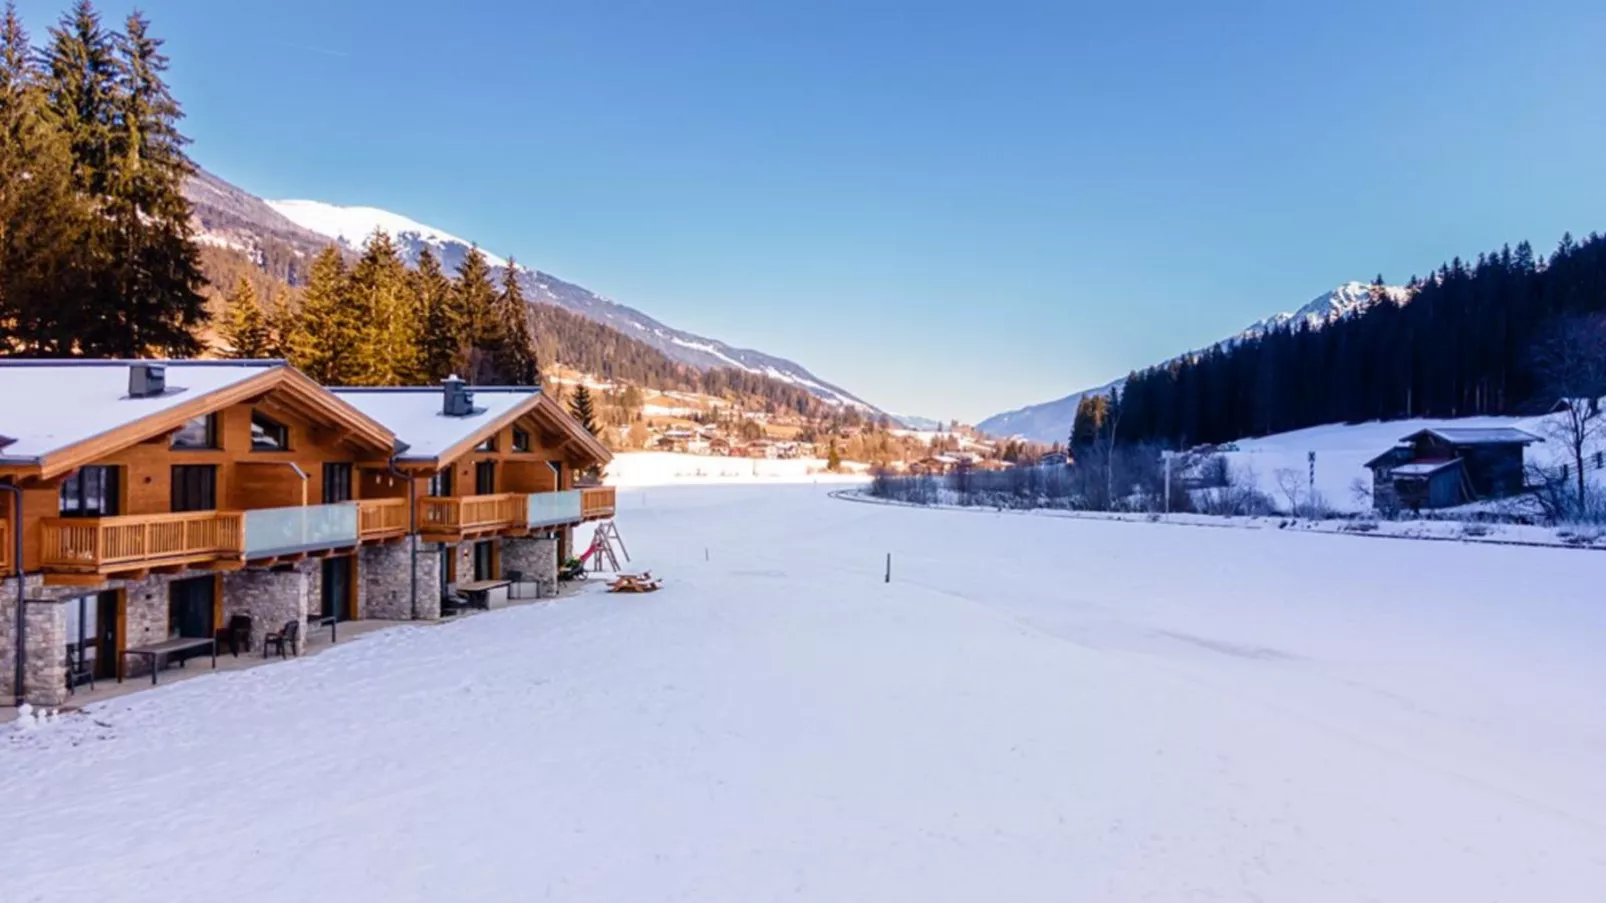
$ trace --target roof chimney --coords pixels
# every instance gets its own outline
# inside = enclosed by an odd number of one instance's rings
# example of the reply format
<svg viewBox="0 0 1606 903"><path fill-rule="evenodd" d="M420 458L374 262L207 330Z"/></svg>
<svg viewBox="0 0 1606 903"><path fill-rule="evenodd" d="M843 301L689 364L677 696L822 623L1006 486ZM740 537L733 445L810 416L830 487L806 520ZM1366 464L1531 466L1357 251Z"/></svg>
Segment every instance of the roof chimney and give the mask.
<svg viewBox="0 0 1606 903"><path fill-rule="evenodd" d="M462 380L455 375L451 375L443 381L443 415L451 417L466 417L474 413L473 404L473 394Z"/></svg>
<svg viewBox="0 0 1606 903"><path fill-rule="evenodd" d="M128 394L130 398L143 398L160 396L166 391L165 376L165 365L145 362L137 362L130 365Z"/></svg>

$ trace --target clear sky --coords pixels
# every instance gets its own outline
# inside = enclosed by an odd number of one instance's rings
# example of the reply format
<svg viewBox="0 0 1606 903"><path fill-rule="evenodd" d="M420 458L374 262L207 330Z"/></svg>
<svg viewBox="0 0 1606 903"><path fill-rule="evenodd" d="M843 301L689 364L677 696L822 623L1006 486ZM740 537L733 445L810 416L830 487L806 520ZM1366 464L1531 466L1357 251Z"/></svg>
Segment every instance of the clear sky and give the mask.
<svg viewBox="0 0 1606 903"><path fill-rule="evenodd" d="M639 308L672 325L791 358L891 411L970 420L1100 383L1298 305L1346 279L1402 281L1449 258L1528 238L1548 250L1565 230L1583 233L1606 226L1606 19L1597 2L1202 2L1048 3L840 0L571 2L352 0L149 0L142 4L174 59L172 78L200 164L262 196L384 206ZM36 38L69 0L20 0ZM130 4L104 0L107 18L120 18Z"/></svg>

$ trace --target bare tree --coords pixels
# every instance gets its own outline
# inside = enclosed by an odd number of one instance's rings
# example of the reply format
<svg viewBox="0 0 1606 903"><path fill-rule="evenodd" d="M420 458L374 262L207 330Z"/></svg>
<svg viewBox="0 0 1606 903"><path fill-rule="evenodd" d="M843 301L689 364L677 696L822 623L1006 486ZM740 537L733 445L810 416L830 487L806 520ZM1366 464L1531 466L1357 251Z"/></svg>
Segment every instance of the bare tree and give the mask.
<svg viewBox="0 0 1606 903"><path fill-rule="evenodd" d="M1546 438L1563 445L1568 452L1575 484L1574 503L1577 513L1581 515L1588 509L1588 488L1585 472L1589 448L1606 428L1598 401L1606 391L1606 315L1561 318L1551 323L1531 352L1534 371L1548 398L1556 400L1556 409L1546 423Z"/></svg>

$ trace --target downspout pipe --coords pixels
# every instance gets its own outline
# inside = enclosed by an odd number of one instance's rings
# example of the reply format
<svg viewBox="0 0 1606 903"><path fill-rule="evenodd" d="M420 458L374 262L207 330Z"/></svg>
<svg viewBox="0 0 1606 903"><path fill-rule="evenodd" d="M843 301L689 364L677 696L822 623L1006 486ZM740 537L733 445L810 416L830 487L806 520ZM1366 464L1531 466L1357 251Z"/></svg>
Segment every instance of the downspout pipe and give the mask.
<svg viewBox="0 0 1606 903"><path fill-rule="evenodd" d="M417 510L416 501L416 481L410 476L397 468L394 454L389 461L389 473L404 480L408 489L408 497L410 560L410 611L412 620L418 620L418 564L419 546L416 521Z"/></svg>
<svg viewBox="0 0 1606 903"><path fill-rule="evenodd" d="M25 596L26 582L23 563L23 495L20 488L11 483L0 483L0 489L12 495L12 537L13 541L12 564L16 572L15 651L15 666L14 681L15 703L19 708L25 701L25 691L24 687L26 652L25 629L26 625Z"/></svg>

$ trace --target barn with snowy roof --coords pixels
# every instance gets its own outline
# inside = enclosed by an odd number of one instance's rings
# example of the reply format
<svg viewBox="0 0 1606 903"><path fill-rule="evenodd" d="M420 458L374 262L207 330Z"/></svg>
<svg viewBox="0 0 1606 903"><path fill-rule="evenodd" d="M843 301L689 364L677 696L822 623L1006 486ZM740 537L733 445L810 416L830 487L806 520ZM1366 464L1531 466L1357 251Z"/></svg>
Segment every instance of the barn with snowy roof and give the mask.
<svg viewBox="0 0 1606 903"><path fill-rule="evenodd" d="M1381 511L1440 509L1514 495L1522 491L1524 484L1524 455L1527 445L1543 441L1540 437L1513 427L1473 428L1427 428L1402 438L1397 445L1365 464L1373 473L1373 505Z"/></svg>

